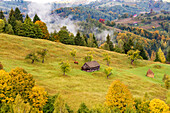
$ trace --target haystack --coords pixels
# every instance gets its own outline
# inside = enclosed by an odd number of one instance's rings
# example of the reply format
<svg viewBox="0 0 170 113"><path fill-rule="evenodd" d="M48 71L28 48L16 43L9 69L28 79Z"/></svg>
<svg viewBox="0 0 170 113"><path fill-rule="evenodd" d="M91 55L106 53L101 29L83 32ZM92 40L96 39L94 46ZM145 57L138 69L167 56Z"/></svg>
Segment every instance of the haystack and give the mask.
<svg viewBox="0 0 170 113"><path fill-rule="evenodd" d="M154 78L154 74L150 68L147 72L146 76L152 78Z"/></svg>

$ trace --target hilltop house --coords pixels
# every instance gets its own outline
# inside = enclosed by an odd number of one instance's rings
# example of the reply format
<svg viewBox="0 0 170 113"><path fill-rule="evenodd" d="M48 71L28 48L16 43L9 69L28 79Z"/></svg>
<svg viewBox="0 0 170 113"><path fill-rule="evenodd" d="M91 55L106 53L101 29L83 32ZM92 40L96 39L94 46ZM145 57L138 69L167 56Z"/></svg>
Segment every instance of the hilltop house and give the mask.
<svg viewBox="0 0 170 113"><path fill-rule="evenodd" d="M90 61L92 62L87 62L83 65L81 69L84 71L89 72L97 71L100 70L100 64L96 61Z"/></svg>

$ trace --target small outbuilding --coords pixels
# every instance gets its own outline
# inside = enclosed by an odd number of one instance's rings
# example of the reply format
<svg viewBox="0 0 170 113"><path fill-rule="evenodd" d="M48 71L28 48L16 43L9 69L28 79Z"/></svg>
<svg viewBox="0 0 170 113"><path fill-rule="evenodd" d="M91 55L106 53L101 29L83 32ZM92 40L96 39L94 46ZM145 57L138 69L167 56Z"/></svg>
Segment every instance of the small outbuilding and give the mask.
<svg viewBox="0 0 170 113"><path fill-rule="evenodd" d="M154 78L154 74L150 68L147 72L146 76L152 78Z"/></svg>
<svg viewBox="0 0 170 113"><path fill-rule="evenodd" d="M82 67L81 69L84 71L88 72L92 72L100 70L100 64L96 61L89 61L91 62L86 62Z"/></svg>

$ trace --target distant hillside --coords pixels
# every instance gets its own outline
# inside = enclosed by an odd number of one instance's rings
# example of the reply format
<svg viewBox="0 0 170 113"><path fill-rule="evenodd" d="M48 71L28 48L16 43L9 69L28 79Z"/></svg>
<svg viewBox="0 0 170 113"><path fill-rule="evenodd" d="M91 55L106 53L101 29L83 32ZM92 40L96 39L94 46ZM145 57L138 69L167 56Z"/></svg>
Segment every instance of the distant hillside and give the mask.
<svg viewBox="0 0 170 113"><path fill-rule="evenodd" d="M170 75L170 65L158 63L143 60L137 60L134 65L131 65L129 60L125 54L120 54L115 52L111 52L100 49L92 48L77 46L65 45L57 42L53 42L45 40L39 39L34 39L12 35L0 34L0 61L3 65L5 70L8 71L16 67L21 67L33 75L36 81L36 84L43 87L48 91L49 95L54 95L60 93L62 96L71 107L73 109L77 109L82 102L86 103L88 107L92 107L95 104L104 103L106 94L109 86L111 82L118 79L128 86L134 97L143 97L146 92L148 93L149 97L154 98L159 98L165 100L166 96L166 90L162 81L162 79L165 73ZM93 52L93 59L99 62L101 66L100 71L88 73L87 72L81 71L81 67L84 63L84 56L91 51ZM30 60L25 60L25 56L29 53L33 51L41 50L43 49L47 49L48 53L44 64L37 62L35 64L31 64ZM103 61L103 53L107 52L111 57L111 65L110 65L113 69L112 74L108 80L104 74L104 70L107 66L105 61ZM62 60L66 61L67 59L71 66L71 71L65 76L62 75L59 64ZM76 60L80 63L75 65L72 56L71 58L70 52L74 48L77 52ZM155 78L153 79L145 76L149 68L155 73Z"/></svg>

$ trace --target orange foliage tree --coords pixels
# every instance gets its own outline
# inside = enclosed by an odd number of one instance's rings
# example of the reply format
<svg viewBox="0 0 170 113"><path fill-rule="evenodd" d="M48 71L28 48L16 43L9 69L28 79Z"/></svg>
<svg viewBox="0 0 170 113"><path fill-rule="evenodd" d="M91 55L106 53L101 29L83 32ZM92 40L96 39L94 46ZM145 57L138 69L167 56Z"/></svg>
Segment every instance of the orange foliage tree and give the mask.
<svg viewBox="0 0 170 113"><path fill-rule="evenodd" d="M47 27L45 23L41 21L36 21L35 24L39 25L39 26L42 31L44 36L42 37L45 39L49 39L49 33Z"/></svg>

